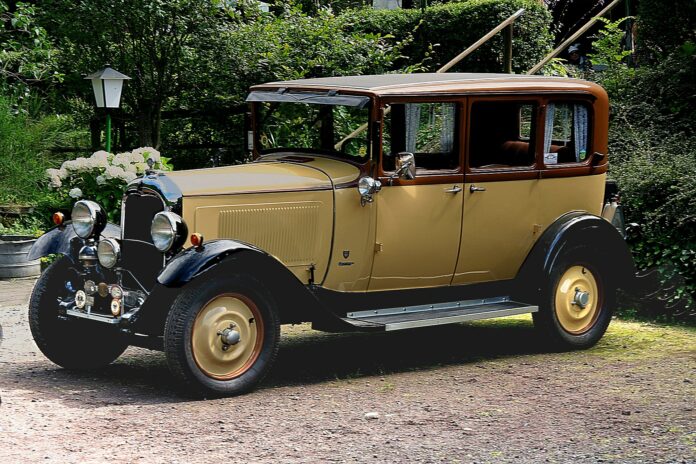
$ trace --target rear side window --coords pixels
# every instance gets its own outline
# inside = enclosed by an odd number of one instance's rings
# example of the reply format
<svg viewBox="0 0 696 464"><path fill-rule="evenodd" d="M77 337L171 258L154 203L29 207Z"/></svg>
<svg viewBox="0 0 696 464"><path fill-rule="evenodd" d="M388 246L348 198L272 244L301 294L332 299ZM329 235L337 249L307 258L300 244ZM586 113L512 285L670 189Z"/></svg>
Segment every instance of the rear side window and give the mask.
<svg viewBox="0 0 696 464"><path fill-rule="evenodd" d="M472 104L470 113L469 152L469 166L473 168L503 168L508 167L531 166L535 161L535 142L537 106L535 102L512 102L504 101L477 101Z"/></svg>
<svg viewBox="0 0 696 464"><path fill-rule="evenodd" d="M590 127L590 113L587 105L583 103L569 103L553 102L546 105L544 140L544 164L550 165L585 162L588 156L589 133Z"/></svg>
<svg viewBox="0 0 696 464"><path fill-rule="evenodd" d="M419 103L393 104L385 108L385 113L383 133L383 171L394 171L396 155L400 152L409 152L415 155L417 169L434 170L449 170L456 169L459 164L459 159L457 147L457 122L458 113L456 103L441 102L437 103Z"/></svg>

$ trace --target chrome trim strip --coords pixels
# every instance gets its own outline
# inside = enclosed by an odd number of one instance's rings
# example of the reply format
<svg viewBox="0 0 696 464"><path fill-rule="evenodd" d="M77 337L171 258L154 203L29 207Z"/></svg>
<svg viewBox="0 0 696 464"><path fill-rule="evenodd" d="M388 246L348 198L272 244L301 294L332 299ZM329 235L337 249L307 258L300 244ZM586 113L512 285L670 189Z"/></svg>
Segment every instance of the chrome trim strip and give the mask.
<svg viewBox="0 0 696 464"><path fill-rule="evenodd" d="M457 309L465 309L483 305L505 303L512 302L508 295L503 297L499 297L459 301L435 304L404 307L399 307L364 311L348 313L347 317L358 319L362 318L389 315L431 311L435 312L439 311Z"/></svg>
<svg viewBox="0 0 696 464"><path fill-rule="evenodd" d="M70 316L97 321L110 324L119 324L121 317L117 318L89 313L79 311L72 309L66 309L66 315Z"/></svg>
<svg viewBox="0 0 696 464"><path fill-rule="evenodd" d="M413 321L391 323L385 325L385 331L389 331L406 329L420 327L442 325L460 322L487 319L516 315L537 312L539 306L524 306L516 308L506 309L491 311L486 311L446 317Z"/></svg>

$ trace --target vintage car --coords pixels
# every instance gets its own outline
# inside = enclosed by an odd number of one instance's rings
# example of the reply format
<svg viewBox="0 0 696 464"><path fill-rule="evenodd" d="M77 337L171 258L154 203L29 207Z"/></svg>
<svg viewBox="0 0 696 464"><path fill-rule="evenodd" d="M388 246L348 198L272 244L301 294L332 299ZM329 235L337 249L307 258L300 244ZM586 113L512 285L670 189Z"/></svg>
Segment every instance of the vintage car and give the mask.
<svg viewBox="0 0 696 464"><path fill-rule="evenodd" d="M258 384L270 369L278 350L281 324L311 322L313 328L326 331L390 331L531 313L541 336L557 348L588 348L601 338L610 322L617 288L630 284L635 267L623 238L615 188L607 182L608 95L597 84L568 78L491 74L394 74L386 75L322 78L270 83L253 87L247 99L251 110L247 144L254 161L241 165L163 173L151 171L129 184L123 198L120 227L106 223L104 211L94 201L78 200L68 222L56 217L57 226L38 240L29 259L50 254L64 254L43 273L33 292L29 312L32 333L40 350L57 365L75 369L94 368L112 363L130 344L163 350L173 376L192 391L205 395L244 393Z"/></svg>

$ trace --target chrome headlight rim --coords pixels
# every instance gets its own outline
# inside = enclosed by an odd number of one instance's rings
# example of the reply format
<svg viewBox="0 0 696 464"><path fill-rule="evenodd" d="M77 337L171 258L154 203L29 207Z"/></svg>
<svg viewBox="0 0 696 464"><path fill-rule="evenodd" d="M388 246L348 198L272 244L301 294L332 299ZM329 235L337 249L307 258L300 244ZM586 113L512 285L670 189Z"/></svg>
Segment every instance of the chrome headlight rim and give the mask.
<svg viewBox="0 0 696 464"><path fill-rule="evenodd" d="M114 268L121 258L121 251L119 242L115 239L111 238L107 238L100 241L97 247L97 255L100 265L108 269Z"/></svg>
<svg viewBox="0 0 696 464"><path fill-rule="evenodd" d="M151 226L151 236L154 245L160 252L167 252L181 246L185 240L187 235L187 228L182 218L175 213L169 212L159 212L153 218Z"/></svg>
<svg viewBox="0 0 696 464"><path fill-rule="evenodd" d="M100 205L95 202L88 200L79 200L73 206L71 214L71 221L73 229L78 236L83 239L87 239L99 235L104 229L106 225L106 216Z"/></svg>

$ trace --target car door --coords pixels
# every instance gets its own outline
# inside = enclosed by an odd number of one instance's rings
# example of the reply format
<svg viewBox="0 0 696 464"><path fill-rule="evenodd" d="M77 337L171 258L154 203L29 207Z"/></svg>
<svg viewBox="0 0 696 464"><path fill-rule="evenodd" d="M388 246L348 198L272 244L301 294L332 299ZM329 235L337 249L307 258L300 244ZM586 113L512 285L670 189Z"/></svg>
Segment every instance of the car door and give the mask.
<svg viewBox="0 0 696 464"><path fill-rule="evenodd" d="M540 151L538 140L544 136L539 123L540 106L537 97L520 98L519 97L473 97L469 99L466 163L463 222L459 258L452 284L461 284L509 279L514 278L535 241L543 230L539 220L539 172L537 161Z"/></svg>
<svg viewBox="0 0 696 464"><path fill-rule="evenodd" d="M382 189L374 197L376 209L376 242L369 291L449 285L456 266L461 231L463 186L463 175L461 167L461 106L455 101L431 101L405 102L393 101L383 109L382 158L379 166ZM395 176L396 158L403 152L412 153L415 157L416 177L409 180Z"/></svg>

